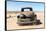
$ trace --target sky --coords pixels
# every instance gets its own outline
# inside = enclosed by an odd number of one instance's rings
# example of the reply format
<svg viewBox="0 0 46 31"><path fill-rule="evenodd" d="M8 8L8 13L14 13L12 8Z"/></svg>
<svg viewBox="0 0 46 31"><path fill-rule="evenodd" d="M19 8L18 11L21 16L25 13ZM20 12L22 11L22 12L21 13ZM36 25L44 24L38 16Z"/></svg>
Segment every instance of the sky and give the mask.
<svg viewBox="0 0 46 31"><path fill-rule="evenodd" d="M33 11L44 11L44 4L42 3L33 3L29 2L31 3L27 2L19 2L7 1L7 11L21 11L21 8L26 7L32 7L33 9Z"/></svg>

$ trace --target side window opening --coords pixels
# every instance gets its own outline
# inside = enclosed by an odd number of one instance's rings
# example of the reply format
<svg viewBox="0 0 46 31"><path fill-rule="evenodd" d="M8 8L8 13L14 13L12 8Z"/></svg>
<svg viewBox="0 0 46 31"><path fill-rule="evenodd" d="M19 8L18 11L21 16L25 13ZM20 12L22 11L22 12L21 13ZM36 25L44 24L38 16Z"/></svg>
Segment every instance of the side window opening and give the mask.
<svg viewBox="0 0 46 31"><path fill-rule="evenodd" d="M23 8L22 7L21 12L24 12L25 9L29 11L33 11L32 8L26 7L27 8Z"/></svg>

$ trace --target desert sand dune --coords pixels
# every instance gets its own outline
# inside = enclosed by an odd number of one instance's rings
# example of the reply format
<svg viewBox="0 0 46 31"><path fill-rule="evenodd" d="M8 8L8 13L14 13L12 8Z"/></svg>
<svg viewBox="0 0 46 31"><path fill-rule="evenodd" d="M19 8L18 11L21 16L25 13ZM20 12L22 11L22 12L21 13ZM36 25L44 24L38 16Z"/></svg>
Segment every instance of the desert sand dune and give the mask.
<svg viewBox="0 0 46 31"><path fill-rule="evenodd" d="M36 28L44 28L44 13L42 12L35 12L36 16L37 14L37 19L41 19L39 20L43 23L39 25L35 25L25 26L19 26L17 23L17 16L15 16L21 12L18 13L7 13L7 17L12 16L9 18L7 18L7 30L11 30L18 29L25 29Z"/></svg>

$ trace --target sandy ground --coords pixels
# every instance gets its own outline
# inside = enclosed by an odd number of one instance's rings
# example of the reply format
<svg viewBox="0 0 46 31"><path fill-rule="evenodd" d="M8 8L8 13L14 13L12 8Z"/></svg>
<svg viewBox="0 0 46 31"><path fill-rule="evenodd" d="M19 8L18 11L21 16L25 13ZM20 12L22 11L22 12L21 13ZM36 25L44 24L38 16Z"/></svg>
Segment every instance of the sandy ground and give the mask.
<svg viewBox="0 0 46 31"><path fill-rule="evenodd" d="M16 23L17 21L17 16L15 16L19 13L7 13L7 17L9 17L9 15L13 16L9 18L7 18L7 30L11 30L18 29L25 29L36 28L44 28L44 13L42 12L35 12L36 16L37 14L37 19L41 19L39 20L43 23L39 25L35 25L25 26L20 26Z"/></svg>

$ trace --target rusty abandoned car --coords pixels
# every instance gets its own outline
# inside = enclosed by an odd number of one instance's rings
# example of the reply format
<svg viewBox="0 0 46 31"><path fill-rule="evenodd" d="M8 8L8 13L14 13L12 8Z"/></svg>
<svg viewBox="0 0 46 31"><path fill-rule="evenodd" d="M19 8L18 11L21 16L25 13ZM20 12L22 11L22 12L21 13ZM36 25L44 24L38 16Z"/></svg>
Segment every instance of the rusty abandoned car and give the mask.
<svg viewBox="0 0 46 31"><path fill-rule="evenodd" d="M22 8L21 11L20 15L17 16L17 24L20 25L31 25L36 24L34 25L41 24L40 20L37 20L37 16L33 11L33 9L29 7L24 7L26 8ZM31 11L26 11L28 12L24 11L24 9L29 9ZM24 12L25 12L25 13L24 14Z"/></svg>

